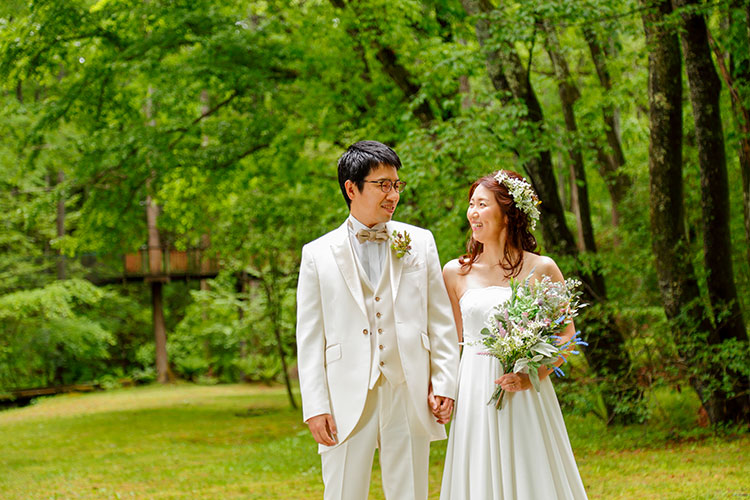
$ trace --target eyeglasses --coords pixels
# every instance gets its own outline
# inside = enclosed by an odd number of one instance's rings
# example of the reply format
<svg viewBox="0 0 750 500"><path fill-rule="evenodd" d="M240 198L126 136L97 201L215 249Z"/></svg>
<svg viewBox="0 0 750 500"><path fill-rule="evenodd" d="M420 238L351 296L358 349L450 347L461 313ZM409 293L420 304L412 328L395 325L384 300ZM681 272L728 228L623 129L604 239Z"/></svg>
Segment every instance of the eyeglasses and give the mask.
<svg viewBox="0 0 750 500"><path fill-rule="evenodd" d="M388 179L384 179L375 181L366 180L362 182L377 184L379 185L381 190L385 193L390 193L391 189L395 189L397 193L401 193L406 187L406 182L398 180L394 182Z"/></svg>

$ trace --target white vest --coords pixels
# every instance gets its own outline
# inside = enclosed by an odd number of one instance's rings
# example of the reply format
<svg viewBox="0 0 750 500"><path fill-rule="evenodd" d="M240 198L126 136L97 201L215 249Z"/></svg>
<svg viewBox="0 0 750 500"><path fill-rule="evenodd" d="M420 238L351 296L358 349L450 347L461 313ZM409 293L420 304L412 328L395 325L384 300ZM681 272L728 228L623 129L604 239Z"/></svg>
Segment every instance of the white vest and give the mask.
<svg viewBox="0 0 750 500"><path fill-rule="evenodd" d="M369 388L373 389L381 372L392 385L403 383L405 379L399 355L393 306L392 289L390 283L391 251L387 255L385 265L378 281L378 285L374 288L357 258L358 272L362 286L363 297L368 315L371 353L370 360L370 371Z"/></svg>

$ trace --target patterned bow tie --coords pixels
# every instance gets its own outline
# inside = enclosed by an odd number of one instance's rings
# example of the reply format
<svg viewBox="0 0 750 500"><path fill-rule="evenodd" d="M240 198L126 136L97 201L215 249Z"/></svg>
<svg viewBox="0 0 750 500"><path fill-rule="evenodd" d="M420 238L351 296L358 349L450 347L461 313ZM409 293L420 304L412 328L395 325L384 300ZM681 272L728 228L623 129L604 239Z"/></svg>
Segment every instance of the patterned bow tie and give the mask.
<svg viewBox="0 0 750 500"><path fill-rule="evenodd" d="M382 228L380 229L362 229L356 233L356 237L360 244L366 241L379 242L383 242L388 241L389 237L386 228Z"/></svg>

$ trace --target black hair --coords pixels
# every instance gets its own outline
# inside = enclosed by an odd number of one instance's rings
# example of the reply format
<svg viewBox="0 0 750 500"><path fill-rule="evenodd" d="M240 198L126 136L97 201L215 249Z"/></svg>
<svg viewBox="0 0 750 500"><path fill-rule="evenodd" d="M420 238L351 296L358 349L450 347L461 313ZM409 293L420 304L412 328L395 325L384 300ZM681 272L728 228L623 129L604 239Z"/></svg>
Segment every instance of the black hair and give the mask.
<svg viewBox="0 0 750 500"><path fill-rule="evenodd" d="M394 150L380 142L365 140L351 145L338 161L338 178L341 190L347 205L351 207L351 201L346 192L345 183L348 179L355 184L361 193L363 189L365 179L372 169L380 165L391 166L397 169L402 168L400 159Z"/></svg>

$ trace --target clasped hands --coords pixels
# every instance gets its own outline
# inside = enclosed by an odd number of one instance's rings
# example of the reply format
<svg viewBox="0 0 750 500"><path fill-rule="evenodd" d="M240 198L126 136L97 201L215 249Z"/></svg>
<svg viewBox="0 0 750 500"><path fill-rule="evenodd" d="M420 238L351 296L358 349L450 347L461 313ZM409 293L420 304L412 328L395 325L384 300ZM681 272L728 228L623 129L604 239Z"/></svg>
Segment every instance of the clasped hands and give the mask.
<svg viewBox="0 0 750 500"><path fill-rule="evenodd" d="M445 424L449 422L453 410L454 400L450 398L441 396L435 396L432 391L432 387L430 384L428 395L428 403L433 415L437 419L437 423L441 424Z"/></svg>
<svg viewBox="0 0 750 500"><path fill-rule="evenodd" d="M328 446L333 446L338 443L337 436L337 428L333 416L327 413L311 417L307 422L310 431L316 442ZM441 396L435 396L432 391L432 387L430 386L428 397L428 403L433 414L440 425L449 422L453 409L454 401L453 399Z"/></svg>

